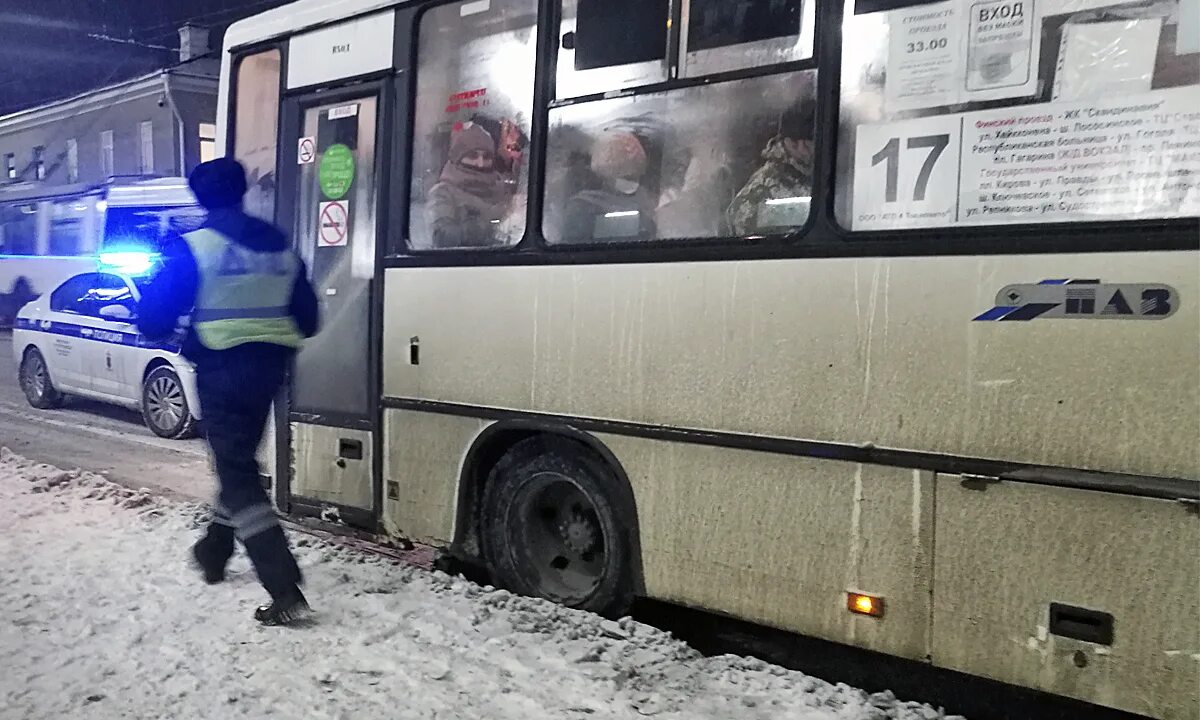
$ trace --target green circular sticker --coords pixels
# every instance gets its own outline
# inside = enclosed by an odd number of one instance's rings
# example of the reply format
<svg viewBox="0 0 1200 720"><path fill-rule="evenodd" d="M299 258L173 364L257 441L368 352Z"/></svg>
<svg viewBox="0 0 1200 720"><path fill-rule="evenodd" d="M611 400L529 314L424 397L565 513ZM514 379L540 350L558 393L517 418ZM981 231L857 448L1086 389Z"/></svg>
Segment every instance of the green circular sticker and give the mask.
<svg viewBox="0 0 1200 720"><path fill-rule="evenodd" d="M353 183L355 172L355 163L351 148L341 143L332 145L326 149L319 165L318 174L319 183L323 194L328 198L334 200L342 198L348 191Z"/></svg>

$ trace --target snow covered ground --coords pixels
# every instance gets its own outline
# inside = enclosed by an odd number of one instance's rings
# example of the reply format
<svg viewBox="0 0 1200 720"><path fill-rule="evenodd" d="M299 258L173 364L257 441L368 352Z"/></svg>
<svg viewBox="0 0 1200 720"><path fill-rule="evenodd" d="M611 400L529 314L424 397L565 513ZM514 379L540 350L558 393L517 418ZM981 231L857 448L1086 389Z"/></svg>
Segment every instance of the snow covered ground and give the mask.
<svg viewBox="0 0 1200 720"><path fill-rule="evenodd" d="M121 488L93 474L60 471L0 450L0 713L4 720L59 718L368 718L504 720L655 717L676 720L879 720L883 718L930 720L947 716L929 707L829 683L756 660L729 656L705 658L663 632L627 619L618 623L380 559L305 535L292 536L317 614L308 628L258 628L249 615L263 596L243 555L235 559L232 578L224 585L206 586L184 560L204 509Z"/></svg>

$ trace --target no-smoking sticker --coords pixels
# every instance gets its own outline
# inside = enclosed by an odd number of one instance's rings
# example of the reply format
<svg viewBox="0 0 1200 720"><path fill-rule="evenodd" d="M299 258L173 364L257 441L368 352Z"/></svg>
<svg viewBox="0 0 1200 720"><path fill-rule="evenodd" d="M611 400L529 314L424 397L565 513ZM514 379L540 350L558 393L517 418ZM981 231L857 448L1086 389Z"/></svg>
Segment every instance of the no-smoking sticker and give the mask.
<svg viewBox="0 0 1200 720"><path fill-rule="evenodd" d="M301 137L298 143L298 164L304 165L314 163L316 156L316 147L315 138L311 137Z"/></svg>
<svg viewBox="0 0 1200 720"><path fill-rule="evenodd" d="M318 247L339 247L348 245L348 227L349 205L348 201L335 201L319 203L318 240Z"/></svg>

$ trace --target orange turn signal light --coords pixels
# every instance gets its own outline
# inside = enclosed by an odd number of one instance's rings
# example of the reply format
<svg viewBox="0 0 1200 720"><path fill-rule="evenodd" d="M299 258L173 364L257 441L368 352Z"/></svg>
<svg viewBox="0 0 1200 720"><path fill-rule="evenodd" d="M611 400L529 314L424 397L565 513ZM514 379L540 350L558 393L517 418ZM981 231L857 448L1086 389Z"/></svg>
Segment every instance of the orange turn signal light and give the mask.
<svg viewBox="0 0 1200 720"><path fill-rule="evenodd" d="M884 614L884 598L856 592L847 592L847 609L852 613L877 617L882 617Z"/></svg>

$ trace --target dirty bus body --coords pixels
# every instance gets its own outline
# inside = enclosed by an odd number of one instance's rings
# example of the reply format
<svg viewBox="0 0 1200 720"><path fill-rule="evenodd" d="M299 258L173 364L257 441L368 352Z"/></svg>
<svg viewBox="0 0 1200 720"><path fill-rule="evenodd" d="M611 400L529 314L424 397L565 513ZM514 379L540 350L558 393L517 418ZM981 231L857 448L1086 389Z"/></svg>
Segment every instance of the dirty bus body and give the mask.
<svg viewBox="0 0 1200 720"><path fill-rule="evenodd" d="M618 614L634 595L663 599L960 671L1162 718L1197 718L1200 408L1197 216L1200 209L1200 72L1192 35L1172 9L1133 12L1114 4L1120 24L1085 22L1098 3L933 4L751 3L743 14L709 0L652 3L534 0L399 4L364 0L305 0L233 25L223 54L221 146L249 167L252 210L291 229L323 299L324 329L303 351L277 421L271 464L279 506L446 548L484 564L500 584L583 608ZM1126 64L1089 51L1118 42Z"/></svg>

